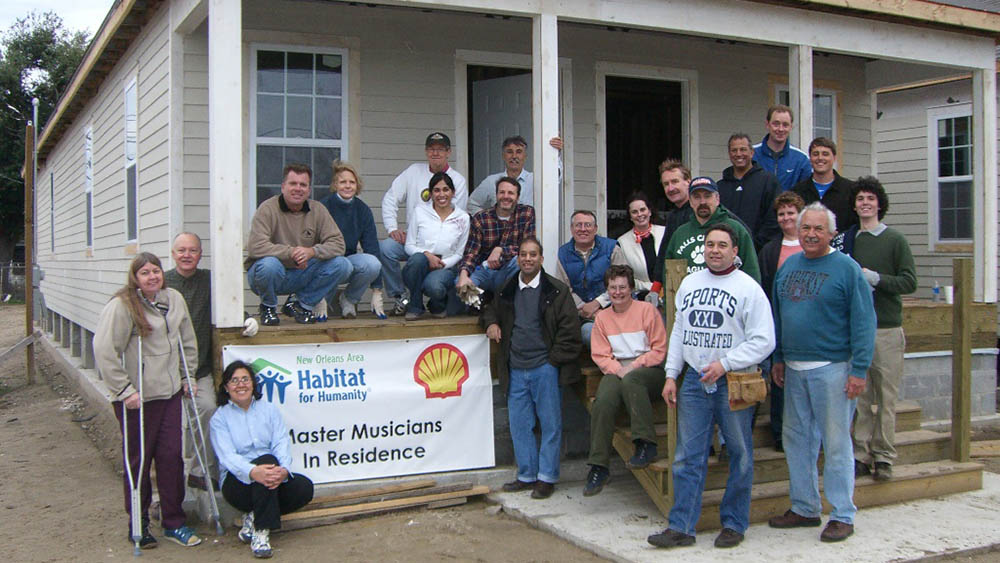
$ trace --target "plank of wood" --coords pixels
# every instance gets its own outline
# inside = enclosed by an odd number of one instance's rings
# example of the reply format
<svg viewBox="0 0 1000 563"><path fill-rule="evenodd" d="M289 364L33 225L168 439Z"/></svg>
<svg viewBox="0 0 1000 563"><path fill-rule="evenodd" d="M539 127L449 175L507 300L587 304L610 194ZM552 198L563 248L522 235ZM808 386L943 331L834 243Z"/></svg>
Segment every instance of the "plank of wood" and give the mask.
<svg viewBox="0 0 1000 563"><path fill-rule="evenodd" d="M0 354L0 364L9 357L25 348L36 341L41 335L40 331L35 331L33 334L24 338L7 350Z"/></svg>
<svg viewBox="0 0 1000 563"><path fill-rule="evenodd" d="M1000 440L991 440L987 441L971 442L971 457L1000 457Z"/></svg>
<svg viewBox="0 0 1000 563"><path fill-rule="evenodd" d="M466 491L471 490L474 485L470 482L466 482L441 486L437 486L399 492L378 494L350 499L343 499L328 501L313 502L308 505L309 509L330 508L337 506L344 506L406 498L443 493Z"/></svg>
<svg viewBox="0 0 1000 563"><path fill-rule="evenodd" d="M437 509L466 504L468 500L468 497L459 497L459 498L443 500L430 503L427 506L428 509Z"/></svg>
<svg viewBox="0 0 1000 563"><path fill-rule="evenodd" d="M409 482L363 489L313 498L309 505L334 502L400 492L433 487L437 484L435 480L430 479Z"/></svg>
<svg viewBox="0 0 1000 563"><path fill-rule="evenodd" d="M453 492L443 493L400 499L314 510L309 510L293 513L283 517L283 521L290 521L321 517L343 515L372 510L395 508L426 504L438 501L462 497L483 495L489 493L489 486L477 486L470 489Z"/></svg>

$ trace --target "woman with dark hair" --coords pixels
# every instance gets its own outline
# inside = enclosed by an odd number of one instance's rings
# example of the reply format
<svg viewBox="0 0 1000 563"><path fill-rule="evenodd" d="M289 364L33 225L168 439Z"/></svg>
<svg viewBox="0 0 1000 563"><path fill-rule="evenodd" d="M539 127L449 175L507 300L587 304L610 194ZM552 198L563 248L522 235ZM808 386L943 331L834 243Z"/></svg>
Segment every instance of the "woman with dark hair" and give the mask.
<svg viewBox="0 0 1000 563"><path fill-rule="evenodd" d="M303 475L289 472L291 461L289 436L280 412L272 403L260 400L261 395L253 369L243 361L234 361L225 368L217 393L217 409L211 420L211 440L219 462L221 489L224 498L232 506L245 513L239 539L245 543L250 543L253 556L260 558L271 558L272 552L269 541L269 531L281 528L280 515L295 511L309 503L313 496L313 483Z"/></svg>
<svg viewBox="0 0 1000 563"><path fill-rule="evenodd" d="M453 181L444 171L433 175L428 184L429 204L420 204L415 209L414 216L407 230L405 249L409 256L402 272L403 281L410 293L410 299L405 316L405 320L416 320L424 314L423 296L426 292L429 299L428 306L433 317L446 317L449 294L455 292L456 268L464 252L470 229L470 218L466 212L455 207L453 200L455 189Z"/></svg>
<svg viewBox="0 0 1000 563"><path fill-rule="evenodd" d="M640 292L637 297L642 300L650 292L659 293L661 283L653 279L656 262L656 254L664 235L665 227L651 222L653 212L647 196L641 192L634 192L627 201L627 208L633 228L620 236L618 242L628 263L634 273L635 288Z"/></svg>
<svg viewBox="0 0 1000 563"><path fill-rule="evenodd" d="M183 346L188 372L196 373L198 355L195 335L184 298L175 290L165 287L161 261L153 254L142 251L132 260L125 286L117 291L101 312L93 343L96 365L112 398L112 405L123 435L123 456L126 443L128 447L124 484L126 513L133 513L131 487L140 487L141 530L130 530L130 537L138 537L138 546L144 549L156 547L158 541L150 534L148 512L152 498L150 466L155 460L163 529L166 537L184 546L198 545L202 540L185 524L186 516L181 506L185 492L182 453L181 394L190 395L197 390L188 388L181 375L179 346ZM142 447L140 447L140 405L142 409Z"/></svg>

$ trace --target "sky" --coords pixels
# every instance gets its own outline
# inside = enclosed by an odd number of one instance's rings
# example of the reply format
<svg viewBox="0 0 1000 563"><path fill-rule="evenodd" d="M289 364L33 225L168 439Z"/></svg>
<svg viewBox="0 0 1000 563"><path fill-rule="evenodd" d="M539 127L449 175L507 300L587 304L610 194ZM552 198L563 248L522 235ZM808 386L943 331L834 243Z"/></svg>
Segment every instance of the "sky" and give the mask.
<svg viewBox="0 0 1000 563"><path fill-rule="evenodd" d="M96 33L115 0L1 0L0 5L0 30L5 31L19 18L25 17L33 10L43 13L47 11L53 11L62 18L66 27L71 31L86 30L91 37Z"/></svg>

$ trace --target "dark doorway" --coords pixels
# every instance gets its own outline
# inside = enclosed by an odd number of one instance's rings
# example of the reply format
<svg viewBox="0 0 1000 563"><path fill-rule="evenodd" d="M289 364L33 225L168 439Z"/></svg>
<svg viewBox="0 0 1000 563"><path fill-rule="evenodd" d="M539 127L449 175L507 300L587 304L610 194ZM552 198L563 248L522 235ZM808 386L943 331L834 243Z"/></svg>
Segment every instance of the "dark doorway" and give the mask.
<svg viewBox="0 0 1000 563"><path fill-rule="evenodd" d="M615 238L631 228L625 203L632 191L644 191L653 205L653 209L658 212L654 222L662 224L666 200L659 182L657 167L666 158L682 158L682 103L680 82L608 76L606 80L606 110L607 234Z"/></svg>

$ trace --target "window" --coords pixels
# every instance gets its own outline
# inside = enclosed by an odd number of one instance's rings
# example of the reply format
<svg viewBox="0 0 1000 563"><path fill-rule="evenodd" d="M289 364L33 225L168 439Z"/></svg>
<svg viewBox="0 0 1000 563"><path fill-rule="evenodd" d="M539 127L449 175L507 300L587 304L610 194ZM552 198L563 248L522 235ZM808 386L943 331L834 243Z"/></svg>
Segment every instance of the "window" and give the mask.
<svg viewBox="0 0 1000 563"><path fill-rule="evenodd" d="M931 241L941 243L968 243L972 241L973 218L972 126L971 109L969 103L928 110L928 159L929 221L931 229Z"/></svg>
<svg viewBox="0 0 1000 563"><path fill-rule="evenodd" d="M836 94L835 90L819 89L814 89L813 102L813 138L820 137L826 137L837 142L836 117ZM777 90L777 99L780 104L789 105L790 101L789 89L787 85L778 85ZM802 145L806 146L812 139L801 141Z"/></svg>
<svg viewBox="0 0 1000 563"><path fill-rule="evenodd" d="M93 248L93 150L93 132L92 127L87 126L84 136L84 188L86 223L86 244L87 248Z"/></svg>
<svg viewBox="0 0 1000 563"><path fill-rule="evenodd" d="M313 170L313 194L326 192L332 180L331 162L347 158L344 133L347 129L347 110L344 94L347 90L346 50L336 49L302 51L291 48L256 46L252 52L251 88L253 92L251 111L252 165L254 192L249 198L255 208L262 201L280 192L281 172L286 164L294 162L308 164Z"/></svg>
<svg viewBox="0 0 1000 563"><path fill-rule="evenodd" d="M138 237L138 208L137 147L137 84L134 78L125 88L125 127L124 160L126 187L126 237L128 242L136 242Z"/></svg>

